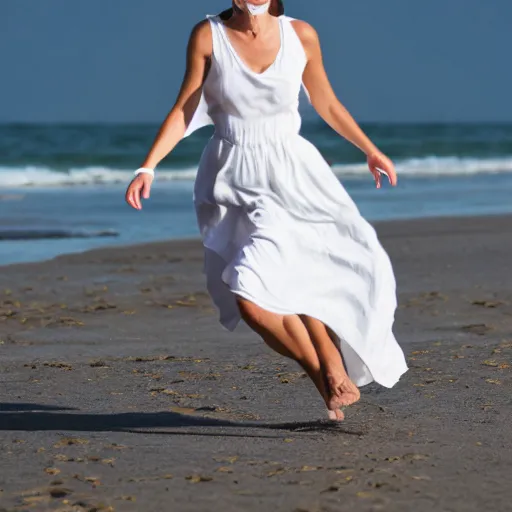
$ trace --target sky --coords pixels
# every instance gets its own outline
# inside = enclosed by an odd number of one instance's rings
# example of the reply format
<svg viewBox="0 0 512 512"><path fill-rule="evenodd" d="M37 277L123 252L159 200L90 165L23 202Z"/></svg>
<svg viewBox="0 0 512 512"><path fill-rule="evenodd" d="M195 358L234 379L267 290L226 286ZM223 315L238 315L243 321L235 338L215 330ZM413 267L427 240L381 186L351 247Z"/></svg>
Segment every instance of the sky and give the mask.
<svg viewBox="0 0 512 512"><path fill-rule="evenodd" d="M508 55L512 46L512 0L505 0L285 0L287 15L306 20L319 31L327 71L339 99L360 122L433 122L512 121L512 70ZM192 26L206 15L217 13L230 5L230 0L0 0L0 122L160 122L172 107L183 76L186 43Z"/></svg>

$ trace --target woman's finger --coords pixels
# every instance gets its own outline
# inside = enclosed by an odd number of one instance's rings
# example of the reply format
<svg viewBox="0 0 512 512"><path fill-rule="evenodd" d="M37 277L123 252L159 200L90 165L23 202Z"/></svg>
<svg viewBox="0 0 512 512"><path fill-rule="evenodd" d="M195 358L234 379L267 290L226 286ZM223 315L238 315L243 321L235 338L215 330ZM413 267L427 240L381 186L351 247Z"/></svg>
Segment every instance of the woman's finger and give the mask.
<svg viewBox="0 0 512 512"><path fill-rule="evenodd" d="M134 205L132 201L131 192L131 187L128 187L125 197L125 200L129 206L134 207Z"/></svg>
<svg viewBox="0 0 512 512"><path fill-rule="evenodd" d="M142 191L142 196L144 199L148 199L150 198L150 194L151 184L149 180L148 180L144 182L144 183Z"/></svg>
<svg viewBox="0 0 512 512"><path fill-rule="evenodd" d="M127 189L125 196L125 200L129 206L134 207L131 196L132 194L132 188L130 185Z"/></svg>
<svg viewBox="0 0 512 512"><path fill-rule="evenodd" d="M127 195L127 201L129 205L135 209L140 210L141 208L140 203L141 202L137 200L138 192L137 187L133 185L131 185L128 190Z"/></svg>
<svg viewBox="0 0 512 512"><path fill-rule="evenodd" d="M382 168L377 168L377 172L379 172L379 174L385 174L388 179L389 183L393 186L395 186L397 181L397 178L396 173L393 167L391 166L385 166L387 167L382 166Z"/></svg>
<svg viewBox="0 0 512 512"><path fill-rule="evenodd" d="M381 188L381 175L377 168L374 168L373 171L374 176L376 184L376 188L378 189Z"/></svg>
<svg viewBox="0 0 512 512"><path fill-rule="evenodd" d="M389 181L392 186L396 186L397 182L397 177L396 172L393 167L387 174L388 178Z"/></svg>
<svg viewBox="0 0 512 512"><path fill-rule="evenodd" d="M131 201L135 209L140 210L140 208L137 202L137 199L136 192L134 191L131 196Z"/></svg>
<svg viewBox="0 0 512 512"><path fill-rule="evenodd" d="M139 186L135 186L134 189L133 195L135 204L136 204L137 209L142 209L142 205L140 199L140 195L141 187Z"/></svg>
<svg viewBox="0 0 512 512"><path fill-rule="evenodd" d="M130 192L127 199L128 203L132 208L137 209L136 203L135 203L134 199L133 192Z"/></svg>

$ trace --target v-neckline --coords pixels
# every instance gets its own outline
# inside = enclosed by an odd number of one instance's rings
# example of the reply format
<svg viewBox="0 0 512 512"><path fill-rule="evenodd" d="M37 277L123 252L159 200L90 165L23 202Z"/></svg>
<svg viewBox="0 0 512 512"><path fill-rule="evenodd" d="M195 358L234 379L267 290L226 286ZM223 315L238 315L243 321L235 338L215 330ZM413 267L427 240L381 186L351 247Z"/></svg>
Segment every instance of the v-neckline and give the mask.
<svg viewBox="0 0 512 512"><path fill-rule="evenodd" d="M280 57L283 50L284 42L284 35L282 25L282 20L280 15L278 18L280 40L280 44L279 49L274 60L266 69L261 72L254 71L242 58L237 51L233 45L227 32L227 28L222 19L218 16L218 20L221 26L221 31L228 47L241 67L250 73L256 76L263 76L273 68L277 63Z"/></svg>

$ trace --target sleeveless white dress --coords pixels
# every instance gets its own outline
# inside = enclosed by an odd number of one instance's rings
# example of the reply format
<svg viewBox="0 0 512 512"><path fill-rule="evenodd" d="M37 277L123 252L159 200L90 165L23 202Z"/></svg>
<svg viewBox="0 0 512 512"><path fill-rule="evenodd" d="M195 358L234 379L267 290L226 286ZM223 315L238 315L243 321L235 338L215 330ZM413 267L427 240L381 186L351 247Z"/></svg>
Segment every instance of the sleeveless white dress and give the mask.
<svg viewBox="0 0 512 512"><path fill-rule="evenodd" d="M298 106L306 57L303 46L288 17L280 16L281 48L273 64L261 74L252 71L239 56L231 44L223 23L219 16L209 16L213 37L213 56L200 103L184 136L207 124L214 124L215 130L202 155L194 190L194 202L205 251L204 267L208 290L220 314L220 324L232 331L241 319L235 295L246 298L266 310L280 314L304 314L319 319L337 335L349 376L358 387L374 381L391 388L407 369L403 353L392 332L396 304L394 275L389 258L379 242L374 229L360 214L356 206L317 149L299 134L301 123Z"/></svg>

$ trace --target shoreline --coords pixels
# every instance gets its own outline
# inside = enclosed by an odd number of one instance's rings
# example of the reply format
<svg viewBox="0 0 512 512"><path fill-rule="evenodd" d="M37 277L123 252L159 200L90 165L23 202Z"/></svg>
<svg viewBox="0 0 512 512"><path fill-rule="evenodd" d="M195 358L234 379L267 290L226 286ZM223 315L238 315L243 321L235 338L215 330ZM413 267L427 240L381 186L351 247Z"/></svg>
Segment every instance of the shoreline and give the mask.
<svg viewBox="0 0 512 512"><path fill-rule="evenodd" d="M495 220L500 224L510 222L512 225L512 213L496 213L498 214L475 215L467 215L420 217L415 218L367 221L377 229L378 233L382 232L385 235L400 232L408 227L415 227L421 230L429 230L428 225L437 224L443 224L441 230L460 229L470 232L475 230L481 225L487 226L489 220ZM100 251L115 251L136 250L148 246L153 246L158 247L164 244L175 244L179 245L191 241L200 242L200 237L196 235L192 235L187 237L172 238L146 242L137 242L132 244L112 245L107 245L75 252L66 252L55 256L51 258L18 263L14 263L0 264L0 269L22 265L34 265L47 263L62 258L84 255L88 253L94 253Z"/></svg>

